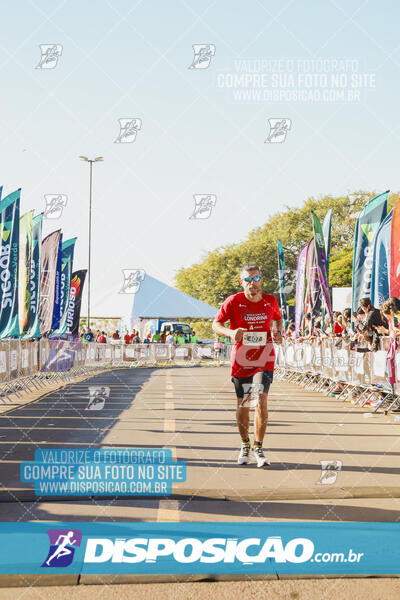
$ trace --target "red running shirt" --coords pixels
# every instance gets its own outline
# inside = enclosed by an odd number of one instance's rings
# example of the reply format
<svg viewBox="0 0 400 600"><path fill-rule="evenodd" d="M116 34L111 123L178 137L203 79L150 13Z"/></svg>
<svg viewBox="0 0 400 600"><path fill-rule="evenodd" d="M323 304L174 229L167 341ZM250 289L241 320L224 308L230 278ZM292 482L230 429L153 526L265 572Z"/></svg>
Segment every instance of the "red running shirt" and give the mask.
<svg viewBox="0 0 400 600"><path fill-rule="evenodd" d="M272 342L271 329L271 321L282 319L277 300L274 295L262 293L262 299L255 303L248 300L243 291L227 298L221 307L216 317L216 321L222 324L230 320L230 328L234 330L240 328L253 332L267 332L267 344L262 346L243 345L242 341L236 342L231 355L231 375L237 377L249 377L260 371L274 370L275 355Z"/></svg>

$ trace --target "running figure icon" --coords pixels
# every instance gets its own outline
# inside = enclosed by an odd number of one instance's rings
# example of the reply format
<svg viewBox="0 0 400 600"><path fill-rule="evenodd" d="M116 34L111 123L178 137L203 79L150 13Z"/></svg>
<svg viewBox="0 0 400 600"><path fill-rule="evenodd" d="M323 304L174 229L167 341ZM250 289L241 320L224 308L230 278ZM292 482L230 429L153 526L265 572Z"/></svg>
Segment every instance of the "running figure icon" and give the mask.
<svg viewBox="0 0 400 600"><path fill-rule="evenodd" d="M72 554L72 550L66 546L73 545L77 543L77 539L72 539L74 535L74 531L70 531L65 535L60 534L56 542L57 547L54 553L50 556L46 562L47 565L50 566L50 562L55 558L60 558L64 556Z"/></svg>

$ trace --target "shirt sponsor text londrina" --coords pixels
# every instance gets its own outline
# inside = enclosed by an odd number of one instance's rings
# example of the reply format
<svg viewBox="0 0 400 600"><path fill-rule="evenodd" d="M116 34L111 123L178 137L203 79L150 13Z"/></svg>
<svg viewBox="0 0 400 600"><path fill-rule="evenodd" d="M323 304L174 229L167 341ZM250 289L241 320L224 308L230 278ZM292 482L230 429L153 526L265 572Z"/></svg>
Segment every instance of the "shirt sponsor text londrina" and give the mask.
<svg viewBox="0 0 400 600"><path fill-rule="evenodd" d="M247 565L263 563L270 559L278 563L304 563L308 561L314 562L359 562L363 554L357 553L350 549L346 556L343 552L331 553L317 553L314 560L314 544L309 538L294 538L284 544L280 536L273 536L265 539L257 538L246 538L241 540L230 538L211 538L204 540L197 538L185 538L178 540L167 538L118 538L114 540L107 538L88 538L86 545L84 563L139 563L144 562L153 563L168 557L179 563L233 563L237 561Z"/></svg>

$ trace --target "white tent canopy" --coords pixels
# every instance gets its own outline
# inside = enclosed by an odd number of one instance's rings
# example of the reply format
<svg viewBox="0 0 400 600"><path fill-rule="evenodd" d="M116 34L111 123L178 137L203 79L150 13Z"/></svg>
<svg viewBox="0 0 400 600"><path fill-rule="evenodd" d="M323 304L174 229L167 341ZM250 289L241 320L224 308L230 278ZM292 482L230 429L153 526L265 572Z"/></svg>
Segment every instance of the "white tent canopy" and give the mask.
<svg viewBox="0 0 400 600"><path fill-rule="evenodd" d="M141 282L139 290L133 296L134 299L131 317L133 322L140 318L165 318L169 319L186 318L214 318L218 309L211 306L188 295L146 274L143 281Z"/></svg>

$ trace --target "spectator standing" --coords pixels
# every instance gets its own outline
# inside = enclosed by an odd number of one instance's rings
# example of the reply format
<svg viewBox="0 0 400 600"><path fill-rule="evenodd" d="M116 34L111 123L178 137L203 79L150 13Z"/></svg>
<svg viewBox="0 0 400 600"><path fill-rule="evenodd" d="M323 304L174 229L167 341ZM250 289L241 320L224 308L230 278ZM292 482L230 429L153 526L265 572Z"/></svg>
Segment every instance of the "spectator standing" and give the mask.
<svg viewBox="0 0 400 600"><path fill-rule="evenodd" d="M92 332L90 328L88 328L85 333L84 338L86 342L92 342L94 338L93 332Z"/></svg>
<svg viewBox="0 0 400 600"><path fill-rule="evenodd" d="M179 345L187 343L184 335L182 331L178 331L177 334L177 344Z"/></svg>
<svg viewBox="0 0 400 600"><path fill-rule="evenodd" d="M214 344L214 356L217 363L218 368L219 367L221 363L221 356L223 347L223 343L222 343L220 338L218 337L217 337Z"/></svg>
<svg viewBox="0 0 400 600"><path fill-rule="evenodd" d="M393 297L387 300L382 304L380 309L383 317L387 319L388 323L388 327L380 326L377 327L378 331L383 335L388 335L391 337L400 337L400 299Z"/></svg>
<svg viewBox="0 0 400 600"><path fill-rule="evenodd" d="M341 336L344 328L343 327L340 321L341 313L337 311L336 310L333 314L333 318L334 322L333 331L334 336Z"/></svg>
<svg viewBox="0 0 400 600"><path fill-rule="evenodd" d="M375 351L378 350L379 344L379 328L384 327L388 330L388 323L386 318L383 319L380 311L372 305L370 298L361 298L360 302L360 306L365 315L365 320L363 329L363 333L366 340L370 345L370 349Z"/></svg>
<svg viewBox="0 0 400 600"><path fill-rule="evenodd" d="M105 333L103 330L97 338L97 343L99 343L103 344L107 343L107 339L106 338Z"/></svg>

